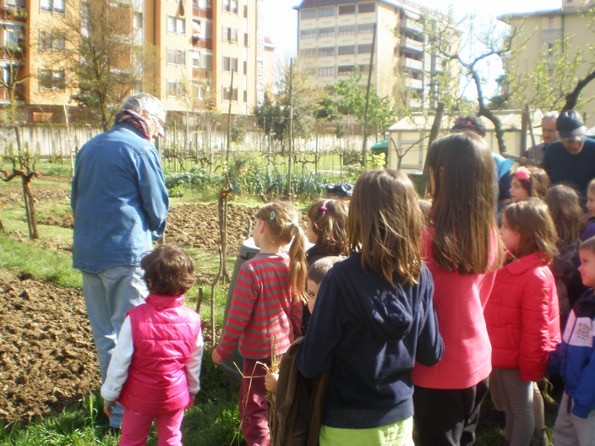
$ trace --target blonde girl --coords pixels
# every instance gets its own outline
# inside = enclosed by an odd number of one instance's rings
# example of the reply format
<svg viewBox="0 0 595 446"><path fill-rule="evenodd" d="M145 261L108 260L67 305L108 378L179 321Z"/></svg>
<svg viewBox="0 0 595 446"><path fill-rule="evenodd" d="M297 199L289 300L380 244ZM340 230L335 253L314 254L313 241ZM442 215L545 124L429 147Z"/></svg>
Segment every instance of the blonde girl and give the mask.
<svg viewBox="0 0 595 446"><path fill-rule="evenodd" d="M417 202L418 198L413 185L407 176L393 169L367 171L356 182L349 208L348 225L349 258L337 264L327 273L322 281L308 331L298 351L298 368L305 377L312 378L328 370L329 375L319 440L321 446L336 445L364 446L375 445L413 445L412 437L413 415L411 371L416 360L428 366L435 364L444 352L432 303L432 279L420 256L420 245L424 219Z"/></svg>
<svg viewBox="0 0 595 446"><path fill-rule="evenodd" d="M521 166L513 173L511 182L510 193L512 201L516 201L531 197L544 198L546 193L550 186L550 180L545 170L534 166Z"/></svg>
<svg viewBox="0 0 595 446"><path fill-rule="evenodd" d="M470 132L453 134L439 139L430 146L427 160L430 172L430 187L433 198L429 225L424 231L422 238L422 254L433 276L435 289L433 299L445 348L444 358L437 365L416 364L413 374L416 429L420 446L434 446L440 444L473 444L481 403L488 390L488 377L491 370L490 344L483 314L483 310L492 288L500 255L495 216L496 212L495 170L491 152L483 138Z"/></svg>
<svg viewBox="0 0 595 446"><path fill-rule="evenodd" d="M239 341L239 352L243 359L242 379L239 402L241 429L248 446L257 445L261 446L270 444L268 420L268 406L264 378L272 356L282 356L301 333L302 308L305 301L305 288L307 271L305 257L305 237L298 223L298 213L293 205L283 202L272 202L260 209L256 215L252 235L260 252L253 258L242 264L235 285L227 319L220 343L213 351L212 357L213 363L220 364L224 358L230 357ZM284 247L290 243L289 255L284 253Z"/></svg>
<svg viewBox="0 0 595 446"><path fill-rule="evenodd" d="M312 264L321 257L347 255L347 248L346 227L348 211L347 205L344 201L333 199L319 199L312 204L307 212L308 222L306 233L308 241L314 245L306 252L308 265Z"/></svg>
<svg viewBox="0 0 595 446"><path fill-rule="evenodd" d="M505 208L500 233L507 250L505 265L498 270L494 287L485 309L485 318L492 347L493 387L499 394L495 396L503 407L506 417L506 439L511 446L530 445L536 426L534 411L534 382L544 377L549 354L560 340L560 324L558 302L555 279L548 266L556 253L556 230L546 204L538 198L529 198L509 205ZM538 426L542 431L546 426Z"/></svg>

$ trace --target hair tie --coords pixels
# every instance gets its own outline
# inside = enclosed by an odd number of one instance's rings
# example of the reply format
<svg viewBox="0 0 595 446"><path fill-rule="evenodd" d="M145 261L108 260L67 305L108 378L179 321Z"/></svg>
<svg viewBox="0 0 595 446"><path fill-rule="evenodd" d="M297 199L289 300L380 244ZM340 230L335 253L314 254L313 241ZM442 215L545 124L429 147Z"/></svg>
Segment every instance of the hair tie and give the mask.
<svg viewBox="0 0 595 446"><path fill-rule="evenodd" d="M321 213L325 213L327 211L327 207L323 205L319 207L321 208L319 209L323 212Z"/></svg>
<svg viewBox="0 0 595 446"><path fill-rule="evenodd" d="M517 179L522 180L530 180L531 176L531 173L526 167L522 166L515 171L514 175Z"/></svg>
<svg viewBox="0 0 595 446"><path fill-rule="evenodd" d="M270 214L269 218L271 221L275 219L275 211L271 211Z"/></svg>

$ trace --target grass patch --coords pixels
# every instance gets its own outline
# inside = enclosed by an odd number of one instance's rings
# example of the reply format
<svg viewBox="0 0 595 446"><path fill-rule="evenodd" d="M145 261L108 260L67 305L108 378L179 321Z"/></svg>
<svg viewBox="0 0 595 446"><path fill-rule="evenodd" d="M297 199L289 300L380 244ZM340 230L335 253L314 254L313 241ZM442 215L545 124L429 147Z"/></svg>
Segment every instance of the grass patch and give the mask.
<svg viewBox="0 0 595 446"><path fill-rule="evenodd" d="M5 234L0 233L0 265L10 269L18 270L22 273L33 277L50 281L62 287L75 288L82 288L82 281L80 273L72 268L72 259L70 254L63 253L54 251L35 245L18 241Z"/></svg>

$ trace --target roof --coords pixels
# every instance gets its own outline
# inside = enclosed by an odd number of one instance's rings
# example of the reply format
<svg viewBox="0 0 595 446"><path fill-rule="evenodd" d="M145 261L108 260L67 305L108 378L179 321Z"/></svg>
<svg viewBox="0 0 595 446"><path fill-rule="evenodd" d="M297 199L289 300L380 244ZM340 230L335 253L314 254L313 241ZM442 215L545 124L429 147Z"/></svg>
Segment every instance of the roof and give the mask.
<svg viewBox="0 0 595 446"><path fill-rule="evenodd" d="M299 10L303 8L307 8L324 6L345 4L350 3L354 3L354 0L303 0L302 3L293 7L295 10ZM408 0L377 0L374 2L383 3L397 7L407 7L410 9L414 9L418 11L425 11L434 13L436 12L422 6L412 1Z"/></svg>
<svg viewBox="0 0 595 446"><path fill-rule="evenodd" d="M585 12L591 7L587 5L583 7L565 8L561 8L550 10L546 10L530 12L518 13L505 14L498 16L498 20L513 19L522 19L530 17L553 17L551 16L573 15Z"/></svg>
<svg viewBox="0 0 595 446"><path fill-rule="evenodd" d="M406 117L393 124L388 131L430 131L433 123L434 116L421 113L413 113L410 117ZM517 110L495 110L494 113L500 120L504 130L516 130L521 128L522 113ZM441 130L449 130L457 117L443 116L441 124ZM494 124L485 117L480 117L488 132L494 131Z"/></svg>

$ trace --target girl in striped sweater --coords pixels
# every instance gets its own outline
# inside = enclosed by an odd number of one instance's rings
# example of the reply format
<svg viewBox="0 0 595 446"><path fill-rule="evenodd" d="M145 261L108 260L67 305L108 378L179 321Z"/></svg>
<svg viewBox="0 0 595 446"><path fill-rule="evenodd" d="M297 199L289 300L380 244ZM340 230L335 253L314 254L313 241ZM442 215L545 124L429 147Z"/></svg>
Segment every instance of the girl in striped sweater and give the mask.
<svg viewBox="0 0 595 446"><path fill-rule="evenodd" d="M239 407L242 433L248 446L256 445L265 446L270 444L268 420L268 409L264 379L273 354L279 358L287 351L293 340L300 336L303 304L305 300L306 265L305 248L305 236L298 223L298 212L291 204L283 202L272 202L260 209L256 216L252 233L255 244L261 250L256 256L242 264L236 282L226 324L220 343L213 351L212 359L215 364L220 364L223 359L231 356L237 344L243 360ZM291 243L288 255L284 253L284 247Z"/></svg>

